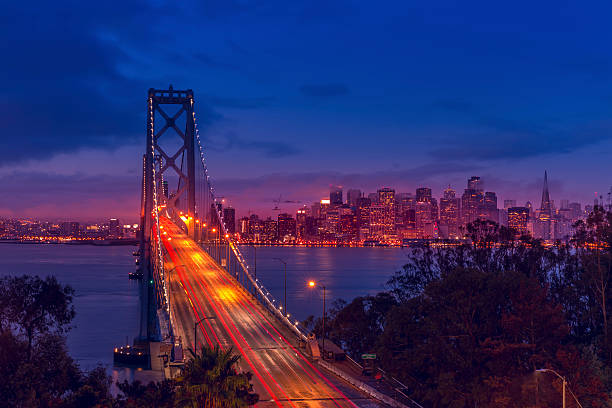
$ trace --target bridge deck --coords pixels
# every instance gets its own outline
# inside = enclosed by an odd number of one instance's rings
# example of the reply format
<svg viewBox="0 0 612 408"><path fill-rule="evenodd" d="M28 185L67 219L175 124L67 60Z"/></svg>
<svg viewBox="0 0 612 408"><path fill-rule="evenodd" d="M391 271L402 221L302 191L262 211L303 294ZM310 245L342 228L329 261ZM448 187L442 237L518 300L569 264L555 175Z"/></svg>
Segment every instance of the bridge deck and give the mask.
<svg viewBox="0 0 612 408"><path fill-rule="evenodd" d="M278 322L224 270L217 265L212 258L170 221L159 217L166 235L162 236L172 264L169 268L180 264L170 275L170 299L174 312L176 333L181 336L185 348L194 345L194 324L204 317L212 318L203 321L198 327L198 344L218 345L224 349L231 347L242 355L241 369L253 373L254 390L261 396L257 407L380 407L380 403L369 398L350 385L319 367L316 363L309 360L297 346L296 336Z"/></svg>

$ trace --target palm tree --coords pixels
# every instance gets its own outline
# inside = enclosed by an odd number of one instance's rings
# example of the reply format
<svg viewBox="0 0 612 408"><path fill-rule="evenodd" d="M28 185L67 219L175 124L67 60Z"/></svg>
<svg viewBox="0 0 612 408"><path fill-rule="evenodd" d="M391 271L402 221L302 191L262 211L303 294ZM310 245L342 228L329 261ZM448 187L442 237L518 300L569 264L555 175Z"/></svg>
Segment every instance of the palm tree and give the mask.
<svg viewBox="0 0 612 408"><path fill-rule="evenodd" d="M232 348L222 351L218 346L211 348L202 346L201 353L195 353L192 349L188 349L192 357L186 364L182 376L177 379L177 397L176 402L178 407L229 408L243 408L254 405L260 397L254 392L250 382L252 374L248 372L238 373L234 367L240 359L240 355L234 355Z"/></svg>

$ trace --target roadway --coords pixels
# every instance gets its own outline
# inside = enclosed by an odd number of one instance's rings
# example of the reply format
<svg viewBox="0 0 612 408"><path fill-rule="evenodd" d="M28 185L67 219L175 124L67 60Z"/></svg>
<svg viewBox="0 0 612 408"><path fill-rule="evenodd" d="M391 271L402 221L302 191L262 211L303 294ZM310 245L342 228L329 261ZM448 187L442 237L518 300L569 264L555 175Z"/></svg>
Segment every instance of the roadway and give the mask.
<svg viewBox="0 0 612 408"><path fill-rule="evenodd" d="M282 325L203 250L168 219L160 217L162 237L168 255L166 271L176 267L169 275L170 302L173 311L175 331L181 338L185 349L193 347L195 323L206 317L198 327L197 341L199 345L218 346L223 349L231 348L241 355L240 370L253 372L252 382L260 400L257 407L335 407L339 408L380 407L384 405L369 398L352 386L321 368L307 357L297 345L297 336Z"/></svg>

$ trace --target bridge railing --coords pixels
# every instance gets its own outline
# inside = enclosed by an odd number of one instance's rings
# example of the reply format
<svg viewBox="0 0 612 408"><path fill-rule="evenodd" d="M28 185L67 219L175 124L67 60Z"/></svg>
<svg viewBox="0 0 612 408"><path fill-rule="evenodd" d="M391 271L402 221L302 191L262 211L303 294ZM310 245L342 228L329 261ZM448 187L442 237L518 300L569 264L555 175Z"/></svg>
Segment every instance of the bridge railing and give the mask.
<svg viewBox="0 0 612 408"><path fill-rule="evenodd" d="M307 340L307 334L302 330L298 320L292 318L292 316L283 312L285 305L281 305L259 279L254 277L245 258L242 254L236 242L230 238L226 227L220 218L221 232L211 239L205 239L201 244L202 248L246 290L250 293L272 314L295 334L300 340Z"/></svg>

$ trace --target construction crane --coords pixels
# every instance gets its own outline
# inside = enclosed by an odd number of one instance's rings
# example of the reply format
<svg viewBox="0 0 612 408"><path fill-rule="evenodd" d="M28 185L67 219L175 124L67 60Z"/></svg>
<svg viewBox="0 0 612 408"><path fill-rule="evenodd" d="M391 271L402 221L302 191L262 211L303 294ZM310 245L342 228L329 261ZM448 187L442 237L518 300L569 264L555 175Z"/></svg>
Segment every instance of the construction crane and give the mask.
<svg viewBox="0 0 612 408"><path fill-rule="evenodd" d="M275 204L274 208L271 210L275 211L279 211L280 213L281 209L280 204L283 203L301 203L301 201L297 200L284 200L282 199L282 195L279 195L278 199L273 199L273 201Z"/></svg>

